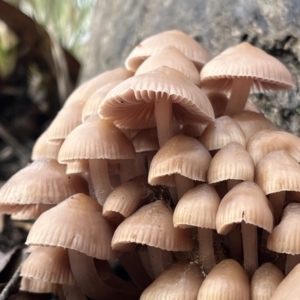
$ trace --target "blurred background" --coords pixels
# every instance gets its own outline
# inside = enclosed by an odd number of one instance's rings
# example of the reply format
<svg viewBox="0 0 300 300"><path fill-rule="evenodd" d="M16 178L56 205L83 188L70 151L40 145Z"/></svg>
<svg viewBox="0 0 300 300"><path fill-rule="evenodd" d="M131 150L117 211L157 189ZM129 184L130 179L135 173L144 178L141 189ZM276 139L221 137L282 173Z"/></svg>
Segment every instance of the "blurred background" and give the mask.
<svg viewBox="0 0 300 300"><path fill-rule="evenodd" d="M163 1L129 0L98 1L94 0L0 0L0 182L4 182L14 173L30 161L31 148L35 140L49 124L75 86L102 72L116 67L123 66L125 58L140 41L149 36L165 30L176 29L182 30L197 40L214 56L230 46L246 41L264 50L284 63L294 76L296 86L292 91L250 96L252 102L275 123L283 129L300 135L300 102L298 88L299 84L300 32L299 18L300 12L300 4L298 0L249 1L245 0L191 0L185 1L167 0Z"/></svg>

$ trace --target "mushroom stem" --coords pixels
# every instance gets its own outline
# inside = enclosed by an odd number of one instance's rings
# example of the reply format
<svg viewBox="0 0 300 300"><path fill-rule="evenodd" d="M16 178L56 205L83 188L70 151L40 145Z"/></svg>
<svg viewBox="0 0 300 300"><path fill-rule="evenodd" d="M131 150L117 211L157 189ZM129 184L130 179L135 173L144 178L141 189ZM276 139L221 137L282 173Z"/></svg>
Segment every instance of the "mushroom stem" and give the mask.
<svg viewBox="0 0 300 300"><path fill-rule="evenodd" d="M246 221L242 221L241 225L242 235L243 246L244 262L244 267L248 275L251 277L255 271L258 267L258 263L257 242L257 227L251 224L248 224L244 222Z"/></svg>
<svg viewBox="0 0 300 300"><path fill-rule="evenodd" d="M179 174L175 174L175 179L177 191L178 197L178 199L181 199L184 194L189 190L193 188L194 188L194 184L193 180ZM174 202L175 206L177 203L175 204Z"/></svg>
<svg viewBox="0 0 300 300"><path fill-rule="evenodd" d="M171 98L165 95L162 96L162 97L155 99L155 117L159 143L160 148L173 136L172 117L173 117L172 112L172 103Z"/></svg>
<svg viewBox="0 0 300 300"><path fill-rule="evenodd" d="M239 224L237 224L233 229L233 230L229 232L228 236L230 253L231 253L231 258L232 258L239 262L242 262L242 256L243 258L242 249L242 241L241 232Z"/></svg>
<svg viewBox="0 0 300 300"><path fill-rule="evenodd" d="M146 250L139 251L138 253L141 261L147 273L153 281L155 279L151 265L147 248L145 248Z"/></svg>
<svg viewBox="0 0 300 300"><path fill-rule="evenodd" d="M106 199L111 192L111 186L109 178L107 164L107 160L105 159L92 159L90 160L89 161L89 166L90 174L94 189L94 192L96 196L98 203L102 205L103 206Z"/></svg>
<svg viewBox="0 0 300 300"><path fill-rule="evenodd" d="M148 174L147 165L147 158L146 158L144 153L142 152L143 153L138 153L136 154L135 165L136 174L137 176L139 175Z"/></svg>
<svg viewBox="0 0 300 300"><path fill-rule="evenodd" d="M300 263L300 255L295 255L287 254L286 257L285 274L287 276L294 267L299 263Z"/></svg>
<svg viewBox="0 0 300 300"><path fill-rule="evenodd" d="M134 287L133 285L131 289L124 289L117 287L113 287L105 283L101 277L98 273L95 266L93 258L72 249L68 249L69 258L72 271L76 282L81 291L89 297L96 300L123 299L139 299L139 293ZM108 275L104 273L106 276Z"/></svg>
<svg viewBox="0 0 300 300"><path fill-rule="evenodd" d="M284 191L280 191L280 192L269 194L269 200L273 208L274 214L274 221L275 227L279 222L281 217L283 205L284 205L285 195L286 192Z"/></svg>
<svg viewBox="0 0 300 300"><path fill-rule="evenodd" d="M168 251L160 249L155 247L147 246L148 250L148 253L151 265L154 275L155 279L156 278L166 269L173 263L172 253Z"/></svg>
<svg viewBox="0 0 300 300"><path fill-rule="evenodd" d="M134 160L122 160L120 163L120 175L121 183L124 183L128 181L136 176L136 172Z"/></svg>
<svg viewBox="0 0 300 300"><path fill-rule="evenodd" d="M232 85L230 98L224 112L224 115L231 115L237 113L239 113L243 111L247 101L251 86L253 81L250 77L246 77L242 78L234 79Z"/></svg>
<svg viewBox="0 0 300 300"><path fill-rule="evenodd" d="M152 280L146 271L141 261L139 254L136 252L126 252L122 254L122 255L119 259L122 265L125 269L134 283L135 283L137 287L141 289L142 291L152 283Z"/></svg>
<svg viewBox="0 0 300 300"><path fill-rule="evenodd" d="M205 274L208 274L215 265L216 264L213 245L212 230L207 228L198 228L198 232L199 252L199 259L202 264Z"/></svg>

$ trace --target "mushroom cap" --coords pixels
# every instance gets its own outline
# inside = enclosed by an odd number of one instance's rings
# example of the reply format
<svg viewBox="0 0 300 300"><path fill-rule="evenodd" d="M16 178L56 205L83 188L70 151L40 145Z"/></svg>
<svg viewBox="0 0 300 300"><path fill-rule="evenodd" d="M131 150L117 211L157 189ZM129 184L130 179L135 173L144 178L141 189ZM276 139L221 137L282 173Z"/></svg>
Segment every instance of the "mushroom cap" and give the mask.
<svg viewBox="0 0 300 300"><path fill-rule="evenodd" d="M205 228L216 229L216 218L217 212L220 202L220 198L214 187L207 184L201 184L185 193L176 206L173 217L173 222L175 227L183 228L192 227L192 226L197 227Z"/></svg>
<svg viewBox="0 0 300 300"><path fill-rule="evenodd" d="M231 231L235 223L239 223L244 222L264 229L269 232L271 232L273 227L273 215L271 209L271 205L260 187L253 182L247 181L235 185L223 198L219 206L216 219L216 225L218 233L224 235Z"/></svg>
<svg viewBox="0 0 300 300"><path fill-rule="evenodd" d="M181 124L194 123L207 123L214 120L214 115L212 107L208 99L202 91L182 74L178 71L165 67L161 67L150 72L127 79L110 91L98 109L101 117L115 123L118 127L130 129L154 128L156 124L154 113L155 103L156 98L164 97L166 101L172 101L173 119Z"/></svg>
<svg viewBox="0 0 300 300"><path fill-rule="evenodd" d="M173 210L161 200L158 200L142 207L132 215L126 219L117 227L112 240L112 248L117 251L130 251L134 249L137 243L138 244L146 245L170 251L190 251L193 247L193 242L189 233L189 231L173 227Z"/></svg>
<svg viewBox="0 0 300 300"><path fill-rule="evenodd" d="M275 291L277 287L284 278L284 274L274 265L270 263L264 263L255 271L251 280L251 300L270 300Z"/></svg>
<svg viewBox="0 0 300 300"><path fill-rule="evenodd" d="M112 250L110 245L114 230L112 226L102 215L102 208L95 200L88 196L83 194L77 194L70 197L56 206L42 214L36 221L29 232L26 242L28 245L51 246L59 247L76 250L89 256L104 260L117 258L117 253Z"/></svg>
<svg viewBox="0 0 300 300"><path fill-rule="evenodd" d="M25 260L22 264L20 276L48 282L60 284L75 285L75 280L72 273L69 261L68 254L67 250L59 247L36 247Z"/></svg>
<svg viewBox="0 0 300 300"><path fill-rule="evenodd" d="M141 130L133 137L132 142L134 146L136 153L155 151L159 150L159 145L157 132L156 128L150 128L146 129Z"/></svg>
<svg viewBox="0 0 300 300"><path fill-rule="evenodd" d="M184 33L175 29L170 31L166 31L150 37L144 40L136 46L125 60L125 65L127 69L132 71L136 71L143 61L150 56L154 55L159 52L164 48L171 46L175 47L177 49L192 61L197 67L200 70L203 66L210 58L209 54L202 47L202 46L193 39Z"/></svg>
<svg viewBox="0 0 300 300"><path fill-rule="evenodd" d="M245 148L240 144L235 142L231 142L224 147L216 153L211 162L209 168L207 176L209 185L211 184L231 179L236 180L253 181L254 177L254 170L255 166L252 158Z"/></svg>
<svg viewBox="0 0 300 300"><path fill-rule="evenodd" d="M203 281L203 276L201 270L198 265L190 263L191 262L185 260L185 261L178 262L172 265L162 273L159 277L155 279L152 284L145 289L141 296L140 300L153 300L170 299L174 300L187 299L196 299L200 287Z"/></svg>
<svg viewBox="0 0 300 300"><path fill-rule="evenodd" d="M210 272L205 279L200 287L198 295L197 300L209 300L213 299L232 300L250 300L250 288L248 276L244 269L240 265L240 264L232 259L226 259L217 264Z"/></svg>
<svg viewBox="0 0 300 300"><path fill-rule="evenodd" d="M92 94L98 90L100 88L114 81L124 80L134 75L133 74L133 73L123 68L115 68L117 69L110 70L102 73L90 79L75 89L66 101L64 106L68 106L75 102L80 101L86 102Z"/></svg>
<svg viewBox="0 0 300 300"><path fill-rule="evenodd" d="M136 71L135 76L149 72L158 68L162 66L166 66L172 69L174 69L180 72L184 75L191 81L195 84L199 86L200 84L200 80L199 73L197 69L193 63L187 57L174 47L170 46L165 48L160 52L151 56L142 63Z"/></svg>
<svg viewBox="0 0 300 300"><path fill-rule="evenodd" d="M79 160L74 160L70 162L67 163L66 175L67 174L80 174L85 173L89 171L89 167L88 162L87 160L81 160L77 159Z"/></svg>
<svg viewBox="0 0 300 300"><path fill-rule="evenodd" d="M232 118L235 122L237 122L242 129L245 135L247 141L254 135L260 131L265 129L270 130L278 130L276 126L262 114L251 111L244 111L240 113L233 115Z"/></svg>
<svg viewBox="0 0 300 300"><path fill-rule="evenodd" d="M267 246L268 249L276 252L283 253L291 254L293 255L300 254L300 203L291 203L286 206L283 210L282 217L280 223L276 226L268 237Z"/></svg>
<svg viewBox="0 0 300 300"><path fill-rule="evenodd" d="M265 91L290 89L294 86L293 79L287 68L279 61L262 50L253 46L246 42L244 42L236 46L228 48L205 65L201 71L200 77L201 79L201 86L213 90L223 91L225 92L231 90L233 80L241 77L252 78L253 82L252 87L252 91Z"/></svg>
<svg viewBox="0 0 300 300"><path fill-rule="evenodd" d="M57 204L75 193L82 192L87 192L87 185L83 178L77 175L67 176L65 166L61 165L55 160L44 158L42 158L35 161L28 166L22 169L15 174L4 184L0 190L0 198L2 204L37 204L41 203L46 204Z"/></svg>
<svg viewBox="0 0 300 300"><path fill-rule="evenodd" d="M211 156L205 147L200 142L193 138L181 134L176 136L175 136L166 142L164 146L156 153L151 162L148 178L149 185L160 185L175 186L175 174L179 174L190 179L205 182L208 168L211 160Z"/></svg>
<svg viewBox="0 0 300 300"><path fill-rule="evenodd" d="M52 142L58 140L64 140L71 131L76 127L81 124L81 116L84 103L83 101L78 101L66 106L64 106L58 113L55 118L50 125L47 130L47 140Z"/></svg>
<svg viewBox="0 0 300 300"><path fill-rule="evenodd" d="M93 115L98 115L98 108L103 100L110 90L111 90L116 86L122 82L121 80L117 81L114 81L106 85L101 87L94 92L87 100L84 105L82 112L82 115L81 119L83 124L87 119L87 118Z"/></svg>
<svg viewBox="0 0 300 300"><path fill-rule="evenodd" d="M45 132L41 134L39 138L36 141L33 147L32 154L31 156L32 160L36 160L40 158L44 158L57 159L60 148L63 141L63 140L52 141L48 141L47 135L47 131L45 131Z"/></svg>
<svg viewBox="0 0 300 300"><path fill-rule="evenodd" d="M10 212L8 211L4 213L12 214L11 215L11 219L14 220L34 220L36 219L44 212L55 206L56 205L42 204L26 204L24 205L13 205L11 206L15 208Z"/></svg>
<svg viewBox="0 0 300 300"><path fill-rule="evenodd" d="M255 170L255 181L262 189L266 195L283 191L296 191L300 192L300 167L296 160L290 156L284 149L279 151L274 151L269 153L257 163Z"/></svg>
<svg viewBox="0 0 300 300"><path fill-rule="evenodd" d="M90 116L86 122L75 128L67 137L61 147L58 158L59 162L66 163L78 159L135 159L135 151L131 142L122 131L109 122L101 119L97 116Z"/></svg>
<svg viewBox="0 0 300 300"><path fill-rule="evenodd" d="M298 162L300 162L300 138L290 133L281 131L262 130L250 138L247 144L247 149L253 159L255 164L256 164L265 156L270 152L278 150L286 150L290 156L294 158Z"/></svg>
<svg viewBox="0 0 300 300"><path fill-rule="evenodd" d="M270 300L274 300L293 299L297 300L299 299L300 291L299 279L300 273L300 264L297 264L278 286Z"/></svg>
<svg viewBox="0 0 300 300"><path fill-rule="evenodd" d="M22 277L20 284L20 290L22 291L26 291L32 293L56 293L58 289L59 285L43 281L39 280L32 279L30 278Z"/></svg>
<svg viewBox="0 0 300 300"><path fill-rule="evenodd" d="M241 128L233 119L228 116L221 116L223 117L216 118L214 122L209 123L203 132L198 140L210 151L215 150L221 149L226 145L231 142L236 142L240 144L245 147L246 143L245 136Z"/></svg>

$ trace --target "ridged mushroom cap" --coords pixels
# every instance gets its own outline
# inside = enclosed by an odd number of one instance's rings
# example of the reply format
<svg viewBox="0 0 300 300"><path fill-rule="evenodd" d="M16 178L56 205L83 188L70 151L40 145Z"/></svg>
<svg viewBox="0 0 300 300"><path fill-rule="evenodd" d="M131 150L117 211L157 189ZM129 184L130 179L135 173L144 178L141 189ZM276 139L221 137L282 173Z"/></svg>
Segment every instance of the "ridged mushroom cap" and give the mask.
<svg viewBox="0 0 300 300"><path fill-rule="evenodd" d="M173 46L181 52L192 61L197 67L200 70L203 66L210 58L209 54L202 47L202 46L193 39L184 33L175 29L170 31L166 31L153 36L148 37L136 46L129 55L126 59L125 64L126 68L132 71L136 71L143 61L149 57L159 52L164 48L169 46Z"/></svg>
<svg viewBox="0 0 300 300"><path fill-rule="evenodd" d="M292 88L294 85L292 77L287 68L279 61L262 50L253 46L246 42L244 42L238 45L227 49L206 64L201 71L200 77L201 79L201 86L211 90L226 91L230 91L233 80L241 77L252 78L253 82L252 86L252 90L259 91L283 90Z"/></svg>
<svg viewBox="0 0 300 300"><path fill-rule="evenodd" d="M214 120L214 115L212 107L208 99L202 91L182 74L178 71L165 67L161 67L150 72L135 76L124 81L109 92L100 106L99 113L101 117L115 123L118 127L130 129L138 129L155 127L156 123L154 114L155 102L156 98L164 97L166 101L172 101L173 119L180 124L195 123L207 123Z"/></svg>
<svg viewBox="0 0 300 300"><path fill-rule="evenodd" d="M117 257L117 253L112 250L110 245L114 230L113 226L102 216L102 208L95 200L84 194L77 194L70 197L58 205L42 214L33 225L27 237L26 244L30 245L49 246L59 247L76 250L89 256L104 260L113 259Z"/></svg>

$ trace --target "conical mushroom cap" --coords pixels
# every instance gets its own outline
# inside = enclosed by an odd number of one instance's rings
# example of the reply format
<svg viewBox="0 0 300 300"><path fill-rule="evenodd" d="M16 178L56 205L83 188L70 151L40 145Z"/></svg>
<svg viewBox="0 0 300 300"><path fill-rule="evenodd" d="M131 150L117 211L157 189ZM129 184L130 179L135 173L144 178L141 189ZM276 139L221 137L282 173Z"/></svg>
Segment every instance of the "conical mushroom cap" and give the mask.
<svg viewBox="0 0 300 300"><path fill-rule="evenodd" d="M193 242L189 234L189 231L183 229L173 228L173 210L161 200L156 201L144 206L121 223L115 231L112 241L112 249L119 251L130 251L138 244L146 245L170 251L190 251L193 247Z"/></svg>
<svg viewBox="0 0 300 300"><path fill-rule="evenodd" d="M165 144L157 153L153 158L150 167L148 179L149 184L154 185L160 185L175 186L175 178L174 174L179 174L190 179L205 182L208 168L211 160L211 156L205 147L195 139L181 134L169 139Z"/></svg>
<svg viewBox="0 0 300 300"><path fill-rule="evenodd" d="M2 204L36 204L40 203L47 204L57 204L73 194L80 192L87 192L87 184L80 176L76 175L69 176L65 174L66 170L65 166L59 164L57 161L45 158L40 159L35 161L28 166L22 169L15 174L4 184L0 190L0 198Z"/></svg>
<svg viewBox="0 0 300 300"><path fill-rule="evenodd" d="M232 259L227 259L222 261L213 268L207 276L200 287L198 295L197 300L209 300L213 299L220 300L250 300L250 289L249 280L247 274L243 268L237 262Z"/></svg>
<svg viewBox="0 0 300 300"><path fill-rule="evenodd" d="M300 299L299 297L300 293L299 277L300 275L300 264L297 264L278 286L270 300L278 300L291 299L296 300Z"/></svg>
<svg viewBox="0 0 300 300"><path fill-rule="evenodd" d="M83 124L87 119L87 118L93 115L98 115L98 108L103 100L110 90L111 90L116 86L122 82L123 81L113 81L113 82L106 84L108 85L103 86L98 89L89 97L85 103L82 111L82 115L81 119Z"/></svg>
<svg viewBox="0 0 300 300"><path fill-rule="evenodd" d="M114 230L112 226L102 215L102 208L95 200L83 194L77 194L70 197L58 205L42 214L33 225L28 235L26 244L31 245L50 246L61 247L78 251L84 253L89 256L104 260L116 258L116 253L111 249L110 245ZM84 219L84 222L79 221Z"/></svg>
<svg viewBox="0 0 300 300"><path fill-rule="evenodd" d="M268 249L276 252L283 253L291 254L293 255L300 254L300 203L292 203L284 208L282 216L280 223L276 226L268 237L267 246Z"/></svg>
<svg viewBox="0 0 300 300"><path fill-rule="evenodd" d="M240 113L233 115L232 118L241 127L243 131L247 141L254 135L260 131L265 129L270 130L276 130L278 131L277 127L272 123L262 114L251 111L244 111Z"/></svg>
<svg viewBox="0 0 300 300"><path fill-rule="evenodd" d="M216 216L220 201L220 198L215 189L211 186L207 184L201 184L192 189L185 193L176 206L174 213L173 220L174 226L181 228L192 227L192 226L204 228L216 229Z"/></svg>
<svg viewBox="0 0 300 300"><path fill-rule="evenodd" d="M187 57L174 47L169 47L165 48L160 52L150 57L143 62L136 71L135 76L149 72L158 68L162 66L166 66L170 68L174 69L180 72L188 78L197 85L200 85L200 80L199 73L197 69L193 63Z"/></svg>
<svg viewBox="0 0 300 300"><path fill-rule="evenodd" d="M241 223L242 221L264 229L269 232L271 232L273 227L273 216L268 199L258 185L257 186L254 182L246 181L238 184L229 191L222 200L217 213L216 224L217 230L219 234L226 234L231 231L235 223Z"/></svg>
<svg viewBox="0 0 300 300"><path fill-rule="evenodd" d="M244 147L246 146L246 142L244 134L242 130L238 124L231 118L227 116L221 116L223 117L216 118L214 122L209 123L203 132L198 140L210 151L215 150L221 149L229 143L236 142L240 144Z"/></svg>
<svg viewBox="0 0 300 300"><path fill-rule="evenodd" d="M296 160L291 157L286 151L283 150L279 151L275 151L271 152L259 161L256 167L255 172L255 181L262 189L266 195L283 191L296 191L300 192L300 167Z"/></svg>
<svg viewBox="0 0 300 300"><path fill-rule="evenodd" d="M62 145L59 154L58 160L63 163L78 159L135 159L135 151L131 142L123 132L111 123L101 119L97 116L91 116L87 121L79 126L70 133Z"/></svg>
<svg viewBox="0 0 300 300"><path fill-rule="evenodd" d="M257 91L283 90L292 88L294 86L292 76L286 67L279 61L262 50L253 46L246 42L244 42L236 46L228 48L205 65L201 71L201 86L211 90L228 91L231 89L233 79L243 77L252 78L253 80L252 90Z"/></svg>
<svg viewBox="0 0 300 300"><path fill-rule="evenodd" d="M136 71L143 61L150 56L154 55L159 52L164 48L171 46L176 48L193 62L197 67L200 70L202 67L210 58L209 54L202 47L202 46L193 39L182 32L177 30L173 30L169 31L166 31L150 37L144 40L135 47L126 59L125 64L126 68L132 71Z"/></svg>
<svg viewBox="0 0 300 300"><path fill-rule="evenodd" d="M235 142L231 142L221 149L216 154L212 159L208 172L208 183L210 184L231 179L236 180L249 181L253 181L254 177L254 170L255 166L252 158L243 146Z"/></svg>
<svg viewBox="0 0 300 300"><path fill-rule="evenodd" d="M203 278L201 270L196 264L193 264L188 261L182 261L172 265L159 276L149 287L145 289L141 296L140 300L145 300L178 299L196 299L200 287L203 281Z"/></svg>
<svg viewBox="0 0 300 300"><path fill-rule="evenodd" d="M284 274L274 265L270 263L266 263L262 265L255 271L251 280L251 300L269 300L274 293L277 287L284 278Z"/></svg>
<svg viewBox="0 0 300 300"><path fill-rule="evenodd" d="M71 104L78 101L82 101L86 102L90 96L100 88L114 81L123 80L124 80L134 75L133 74L133 73L123 68L115 68L117 69L110 70L100 74L92 78L78 87L68 98L65 103L65 106L73 105Z"/></svg>
<svg viewBox="0 0 300 300"><path fill-rule="evenodd" d="M250 138L247 144L247 150L253 158L255 165L265 156L270 152L278 150L286 150L288 154L292 157L298 162L300 162L300 138L290 133L281 131L262 130Z"/></svg>
<svg viewBox="0 0 300 300"><path fill-rule="evenodd" d="M119 127L130 129L138 129L155 127L156 123L154 113L155 103L155 99L164 96L167 101L172 101L173 119L181 124L194 123L207 123L214 120L214 115L212 107L208 99L202 91L182 74L178 71L165 67L161 67L156 70L127 79L110 91L100 106L99 113L101 117L113 122Z"/></svg>
<svg viewBox="0 0 300 300"><path fill-rule="evenodd" d="M21 276L38 280L54 283L71 285L75 285L75 280L72 273L69 261L68 254L67 250L59 247L36 247L30 254L23 263L21 269Z"/></svg>

